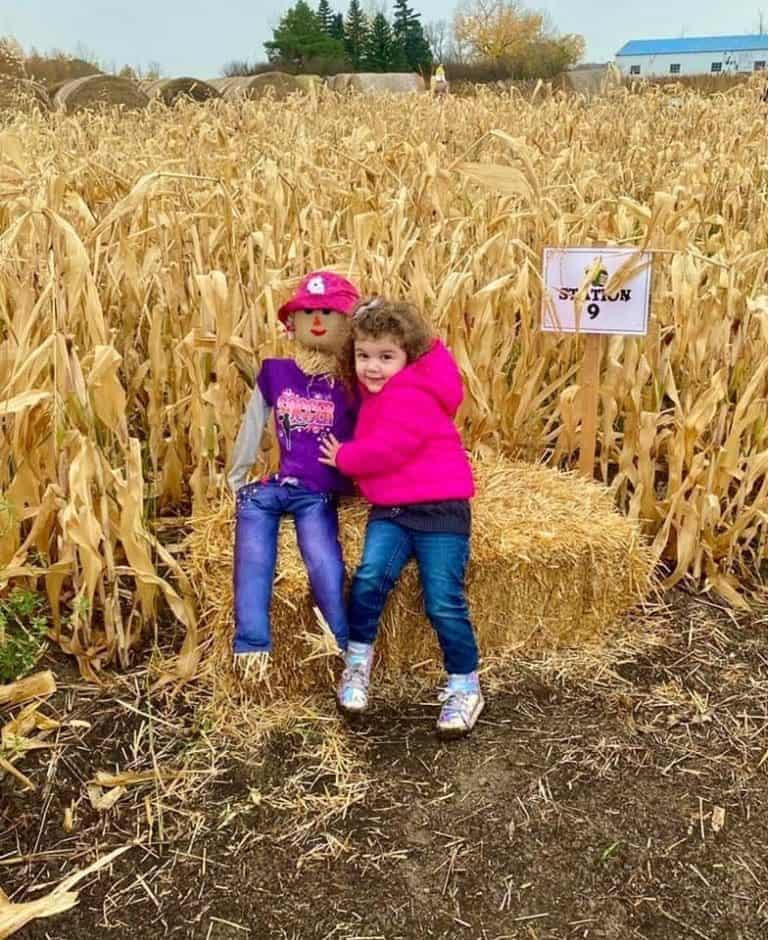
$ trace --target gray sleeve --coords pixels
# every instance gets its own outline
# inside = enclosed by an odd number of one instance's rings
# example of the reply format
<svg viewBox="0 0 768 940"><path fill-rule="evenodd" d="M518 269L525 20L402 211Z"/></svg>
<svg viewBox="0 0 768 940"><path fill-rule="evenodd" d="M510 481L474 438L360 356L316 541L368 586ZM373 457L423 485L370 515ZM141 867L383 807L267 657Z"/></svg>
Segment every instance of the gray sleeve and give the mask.
<svg viewBox="0 0 768 940"><path fill-rule="evenodd" d="M270 411L257 384L253 391L235 442L231 466L228 476L228 482L231 489L235 494L247 481L248 475L257 458L264 430Z"/></svg>

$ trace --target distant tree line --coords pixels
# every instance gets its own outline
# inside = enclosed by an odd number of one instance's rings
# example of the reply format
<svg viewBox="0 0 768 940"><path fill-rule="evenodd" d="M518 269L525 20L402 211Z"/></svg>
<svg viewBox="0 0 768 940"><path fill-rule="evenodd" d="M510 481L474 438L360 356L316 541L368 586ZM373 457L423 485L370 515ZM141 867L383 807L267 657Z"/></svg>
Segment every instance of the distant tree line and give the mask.
<svg viewBox="0 0 768 940"><path fill-rule="evenodd" d="M50 92L68 81L94 74L107 73L130 79L155 78L160 77L160 67L158 63L151 63L145 67L125 65L119 68L115 63L105 64L100 62L95 54L79 45L74 55L61 50L53 49L43 53L32 47L27 54L16 41L9 37L0 37L0 79L8 75L25 77L44 85Z"/></svg>
<svg viewBox="0 0 768 940"><path fill-rule="evenodd" d="M276 70L298 73L331 74L352 71L381 72L420 72L427 77L437 62L445 65L449 81L484 82L511 79L553 78L583 59L584 38L577 34L560 35L544 14L527 9L520 0L461 0L452 21L441 20L422 25L421 16L407 0L394 0L390 18L380 7L376 13L367 13L360 0L350 0L345 14L331 7L332 0L318 0L315 8L305 0L299 0L285 12L266 45L267 62L232 61L222 69L225 75L240 75ZM27 56L16 42L14 56L22 60L25 74L51 88L76 77L106 71L127 78L156 78L161 74L158 62L144 68L101 63L93 53L79 45L74 55L56 50L42 54L32 48ZM4 71L0 55L0 76Z"/></svg>
<svg viewBox="0 0 768 940"><path fill-rule="evenodd" d="M289 71L328 74L343 72L419 72L429 75L433 62L433 54L418 12L405 0L395 0L391 21L382 10L371 16L367 15L359 0L351 0L345 14L334 10L328 0L321 0L314 10L305 0L299 0L283 16L274 31L272 39L265 43L268 64L257 64L235 61L224 67L225 74L230 75L263 71L267 68L277 68Z"/></svg>
<svg viewBox="0 0 768 940"><path fill-rule="evenodd" d="M515 79L550 78L555 76L582 60L585 49L584 37L578 34L559 34L545 14L527 8L518 0L462 0L454 14L450 52L448 56L450 71L455 79L461 71L474 80Z"/></svg>
<svg viewBox="0 0 768 940"><path fill-rule="evenodd" d="M315 9L305 0L299 0L284 15L265 46L268 62L232 61L223 68L226 75L251 74L276 69L294 72L329 74L346 71L396 72L415 71L428 75L436 63L444 64L451 81L487 82L509 79L552 78L580 61L584 52L584 38L577 34L560 35L543 14L527 9L520 0L462 0L451 23L443 19L422 25L421 15L405 0L394 0L391 21L382 10L368 15L359 0L351 0L345 14L334 10L328 0L320 0Z"/></svg>

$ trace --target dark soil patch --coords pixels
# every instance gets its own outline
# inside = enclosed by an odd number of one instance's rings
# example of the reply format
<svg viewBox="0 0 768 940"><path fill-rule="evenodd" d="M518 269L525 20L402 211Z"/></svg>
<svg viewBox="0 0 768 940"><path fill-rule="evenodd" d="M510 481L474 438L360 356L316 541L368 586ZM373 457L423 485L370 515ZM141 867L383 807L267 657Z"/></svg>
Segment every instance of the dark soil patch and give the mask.
<svg viewBox="0 0 768 940"><path fill-rule="evenodd" d="M139 838L139 844L83 888L79 906L60 918L30 924L19 936L32 940L131 937L267 938L271 940L465 938L473 940L561 940L565 938L763 940L768 934L768 648L761 616L738 620L708 604L677 594L671 613L657 615L653 628L664 640L651 651L628 654L600 670L526 660L489 697L488 709L471 738L448 746L434 737L434 705L376 706L364 724L344 732L368 782L364 798L322 826L312 827L313 801L334 789L332 773L306 765L306 728L273 734L257 761L230 754L210 761L216 777L179 795L165 794L163 826L152 820L152 787L138 788L106 814L92 810L82 790L97 770L146 766L146 699L134 698L136 713L115 704L115 695L75 685L67 692L74 715L81 708L90 715L91 730L67 734L49 788L50 754L28 755L21 768L40 788L30 795L5 778L0 816L0 884L14 900L27 900L98 855ZM194 752L197 773L205 764L206 729L171 705L155 712L155 756L161 766L179 766L182 754ZM286 780L302 773L304 807L298 816L279 798ZM61 828L64 807L79 799L76 830L69 836Z"/></svg>

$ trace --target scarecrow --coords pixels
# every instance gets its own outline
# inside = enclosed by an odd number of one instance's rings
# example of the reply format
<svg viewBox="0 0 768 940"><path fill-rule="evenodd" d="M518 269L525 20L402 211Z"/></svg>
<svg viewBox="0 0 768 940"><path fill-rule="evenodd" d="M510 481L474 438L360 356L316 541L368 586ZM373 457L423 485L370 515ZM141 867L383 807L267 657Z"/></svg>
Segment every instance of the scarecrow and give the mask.
<svg viewBox="0 0 768 940"><path fill-rule="evenodd" d="M304 277L292 298L279 309L279 318L296 340L293 358L264 359L235 444L229 483L236 496L236 523L234 552L235 662L247 676L253 662L265 663L272 646L269 615L277 557L277 545L280 522L284 515L293 517L298 544L316 602L341 651L346 649L348 634L344 594L345 571L339 539L337 497L352 492L352 484L335 469L318 462L320 440L330 433L342 441L351 438L357 414L357 398L341 377L340 356L349 335L350 318L359 299L358 291L347 279L323 270ZM277 474L257 482L246 482L257 456L269 413L273 411L281 461Z"/></svg>
<svg viewBox="0 0 768 940"><path fill-rule="evenodd" d="M439 64L432 79L431 88L434 95L442 97L448 93L449 87L444 67L443 65Z"/></svg>

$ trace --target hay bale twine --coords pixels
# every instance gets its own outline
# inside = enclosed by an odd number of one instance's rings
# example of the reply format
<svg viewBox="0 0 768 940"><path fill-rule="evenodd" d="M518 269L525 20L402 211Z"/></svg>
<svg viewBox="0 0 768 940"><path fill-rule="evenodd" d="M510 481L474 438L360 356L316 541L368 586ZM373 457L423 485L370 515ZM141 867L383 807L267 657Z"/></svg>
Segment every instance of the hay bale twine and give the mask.
<svg viewBox="0 0 768 940"><path fill-rule="evenodd" d="M295 76L280 72L268 72L257 75L237 77L225 80L226 84L219 89L223 97L228 100L253 99L258 99L270 93L277 99L283 99L294 92L301 91L302 87Z"/></svg>
<svg viewBox="0 0 768 940"><path fill-rule="evenodd" d="M514 464L500 458L476 465L477 496L473 502L472 552L467 583L470 607L484 661L502 662L520 649L553 648L583 644L603 637L613 623L646 595L651 585L653 560L637 525L616 511L609 490L576 475L527 464ZM297 549L293 526L284 521L280 536L278 569L272 606L273 652L270 665L271 687L287 696L328 687L327 663L321 659L302 664L309 650L303 633L318 634L306 573ZM232 570L233 516L230 500L219 511L193 520L187 573L200 598L204 631L213 675L229 669L233 628ZM377 673L392 690L419 664L424 677L433 680L443 667L434 633L424 616L417 570L412 561L406 568L386 608L377 645ZM361 558L368 507L358 500L341 505L340 528L346 564L350 575Z"/></svg>
<svg viewBox="0 0 768 940"><path fill-rule="evenodd" d="M10 78L0 75L0 110L9 111L23 111L28 112L38 110L47 112L51 110L52 104L48 94L44 86L31 80Z"/></svg>
<svg viewBox="0 0 768 940"><path fill-rule="evenodd" d="M341 92L350 90L359 92L376 94L389 93L397 94L423 92L426 90L424 79L416 73L343 73L333 77L329 85L332 90Z"/></svg>
<svg viewBox="0 0 768 940"><path fill-rule="evenodd" d="M97 74L83 77L67 82L59 88L54 97L54 106L59 110L72 113L82 110L95 109L107 106L120 106L129 110L138 110L147 106L149 100L135 82L109 75Z"/></svg>
<svg viewBox="0 0 768 940"><path fill-rule="evenodd" d="M219 90L207 82L190 77L171 78L139 82L140 90L151 100L156 99L162 100L166 105L171 106L181 98L187 98L193 101L201 102L221 96Z"/></svg>
<svg viewBox="0 0 768 940"><path fill-rule="evenodd" d="M22 50L19 44L10 38L5 37L0 39L0 77L3 78L20 80L27 78L27 74L24 55Z"/></svg>

